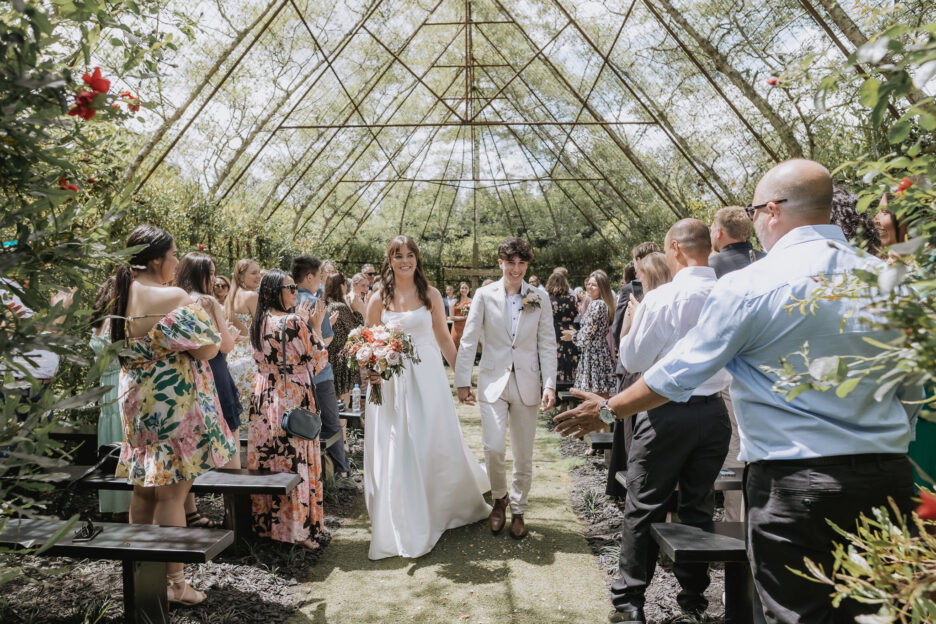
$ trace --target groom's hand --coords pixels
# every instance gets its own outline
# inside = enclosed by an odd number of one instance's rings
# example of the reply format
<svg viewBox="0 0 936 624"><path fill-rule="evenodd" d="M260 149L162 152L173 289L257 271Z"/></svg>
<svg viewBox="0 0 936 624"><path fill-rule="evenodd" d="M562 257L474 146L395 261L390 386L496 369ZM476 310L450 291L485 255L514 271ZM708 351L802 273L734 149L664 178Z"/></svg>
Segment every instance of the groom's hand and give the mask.
<svg viewBox="0 0 936 624"><path fill-rule="evenodd" d="M459 402L463 404L471 405L475 405L475 397L472 391L470 386L466 387L458 387L458 394Z"/></svg>
<svg viewBox="0 0 936 624"><path fill-rule="evenodd" d="M557 423L556 431L564 436L573 436L580 439L589 433L605 430L605 423L599 418L599 409L604 399L597 394L586 392L572 388L571 393L575 396L584 400L574 409L558 414L553 420Z"/></svg>
<svg viewBox="0 0 936 624"><path fill-rule="evenodd" d="M543 394L541 402L541 411L547 411L551 409L555 406L556 400L556 394L554 389L550 388L545 388Z"/></svg>

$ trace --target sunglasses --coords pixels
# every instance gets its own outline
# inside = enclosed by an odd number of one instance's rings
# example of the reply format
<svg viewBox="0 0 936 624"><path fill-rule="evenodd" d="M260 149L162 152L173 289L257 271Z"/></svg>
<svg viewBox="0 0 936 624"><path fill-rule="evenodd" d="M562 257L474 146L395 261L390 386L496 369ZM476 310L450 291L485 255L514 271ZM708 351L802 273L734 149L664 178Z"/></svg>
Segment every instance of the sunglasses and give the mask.
<svg viewBox="0 0 936 624"><path fill-rule="evenodd" d="M753 221L754 213L759 209L765 208L770 203L780 204L789 201L786 199L780 199L778 200L772 200L768 202L756 205L749 205L744 207L744 210L747 215L749 219Z"/></svg>
<svg viewBox="0 0 936 624"><path fill-rule="evenodd" d="M296 293L298 289L297 285L293 284L289 284L291 285L285 285L280 288L284 289L288 289L290 293L294 294Z"/></svg>
<svg viewBox="0 0 936 624"><path fill-rule="evenodd" d="M368 272L364 274L369 277L372 277L376 275L376 272Z"/></svg>

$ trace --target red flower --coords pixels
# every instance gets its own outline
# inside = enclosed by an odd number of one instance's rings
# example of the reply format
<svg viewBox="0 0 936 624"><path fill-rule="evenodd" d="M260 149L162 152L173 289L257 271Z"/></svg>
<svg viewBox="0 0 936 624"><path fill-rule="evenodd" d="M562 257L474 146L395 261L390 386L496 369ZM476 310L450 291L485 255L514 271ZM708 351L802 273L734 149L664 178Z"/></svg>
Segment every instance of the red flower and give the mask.
<svg viewBox="0 0 936 624"><path fill-rule="evenodd" d="M921 502L916 510L916 514L922 519L932 520L936 520L936 496L926 491L921 491Z"/></svg>
<svg viewBox="0 0 936 624"><path fill-rule="evenodd" d="M205 246L203 244L199 244L198 247L199 251L203 251L205 250Z"/></svg>
<svg viewBox="0 0 936 624"><path fill-rule="evenodd" d="M92 177L90 177L86 179L89 184L93 184L96 183L96 179Z"/></svg>
<svg viewBox="0 0 936 624"><path fill-rule="evenodd" d="M767 84L771 86L775 86L777 85L779 81L778 77L774 76L772 76L767 79Z"/></svg>
<svg viewBox="0 0 936 624"><path fill-rule="evenodd" d="M124 91L120 93L120 97L126 100L128 106L128 110L133 113L138 112L141 106L140 99L132 95L131 91Z"/></svg>
<svg viewBox="0 0 936 624"><path fill-rule="evenodd" d="M367 329L363 330L361 335L364 340L369 343L370 343L374 342L374 338L373 334L370 329Z"/></svg>
<svg viewBox="0 0 936 624"><path fill-rule="evenodd" d="M913 186L913 182L909 177L904 177L898 185L898 191L901 192L905 191Z"/></svg>
<svg viewBox="0 0 936 624"><path fill-rule="evenodd" d="M85 120L90 120L95 116L96 111L93 105L94 100L98 93L94 91L83 90L76 95L75 105L68 111L68 115L73 116L78 116Z"/></svg>
<svg viewBox="0 0 936 624"><path fill-rule="evenodd" d="M82 78L85 84L89 85L94 92L103 93L108 93L110 86L110 81L102 77L100 67L95 67L92 75L86 74L88 73L83 74Z"/></svg>
<svg viewBox="0 0 936 624"><path fill-rule="evenodd" d="M77 184L69 184L65 178L59 178L58 182L60 190L67 190L76 193L80 190Z"/></svg>

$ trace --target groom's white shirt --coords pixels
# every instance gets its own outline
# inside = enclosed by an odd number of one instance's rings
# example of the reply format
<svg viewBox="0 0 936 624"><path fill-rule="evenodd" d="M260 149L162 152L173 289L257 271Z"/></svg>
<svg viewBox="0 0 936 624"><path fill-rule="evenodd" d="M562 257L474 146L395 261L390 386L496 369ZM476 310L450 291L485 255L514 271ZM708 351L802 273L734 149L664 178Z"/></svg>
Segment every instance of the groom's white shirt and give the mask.
<svg viewBox="0 0 936 624"><path fill-rule="evenodd" d="M461 339L455 366L455 387L467 387L471 385L471 374L479 339L483 335L483 351L479 366L478 387L480 400L491 403L498 401L508 382L512 370L515 374L522 401L526 406L540 403L544 387L555 389L557 362L557 347L550 300L542 291L523 281L520 294L525 297L532 291L539 299L539 307L521 311L515 335L511 338L511 322L504 279L477 289L472 302Z"/></svg>

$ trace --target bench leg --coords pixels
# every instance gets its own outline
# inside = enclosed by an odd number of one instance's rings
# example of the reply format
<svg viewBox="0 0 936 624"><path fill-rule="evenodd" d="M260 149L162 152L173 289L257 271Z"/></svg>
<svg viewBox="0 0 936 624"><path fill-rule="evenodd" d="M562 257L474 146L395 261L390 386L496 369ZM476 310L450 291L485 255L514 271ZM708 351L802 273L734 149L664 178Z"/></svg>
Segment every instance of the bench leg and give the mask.
<svg viewBox="0 0 936 624"><path fill-rule="evenodd" d="M726 600L725 609L726 623L731 624L751 624L755 623L754 614L754 586L750 566L747 562L725 562L725 594Z"/></svg>
<svg viewBox="0 0 936 624"><path fill-rule="evenodd" d="M123 585L125 620L129 624L165 624L169 623L167 591L166 562L159 562L123 561Z"/></svg>
<svg viewBox="0 0 936 624"><path fill-rule="evenodd" d="M251 500L249 494L239 494L224 493L225 516L224 527L234 532L234 540L232 547L235 552L242 552L245 548L245 542L251 537Z"/></svg>

